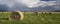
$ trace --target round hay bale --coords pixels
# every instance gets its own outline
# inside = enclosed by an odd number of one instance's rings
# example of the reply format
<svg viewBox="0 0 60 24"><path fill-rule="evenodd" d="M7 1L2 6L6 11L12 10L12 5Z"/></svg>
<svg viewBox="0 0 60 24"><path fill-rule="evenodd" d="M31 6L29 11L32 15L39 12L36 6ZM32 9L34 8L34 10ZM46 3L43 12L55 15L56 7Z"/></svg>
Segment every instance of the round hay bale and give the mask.
<svg viewBox="0 0 60 24"><path fill-rule="evenodd" d="M10 20L23 20L24 16L22 12L18 11L16 12L12 12L11 17L10 15Z"/></svg>

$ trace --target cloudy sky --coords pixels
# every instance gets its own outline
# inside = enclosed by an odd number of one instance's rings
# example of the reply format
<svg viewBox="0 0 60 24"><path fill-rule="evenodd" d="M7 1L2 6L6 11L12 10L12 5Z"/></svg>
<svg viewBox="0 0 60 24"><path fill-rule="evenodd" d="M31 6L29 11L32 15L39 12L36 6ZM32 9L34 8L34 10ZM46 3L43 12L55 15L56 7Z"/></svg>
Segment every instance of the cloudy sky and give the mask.
<svg viewBox="0 0 60 24"><path fill-rule="evenodd" d="M60 7L59 6L56 6L57 3L59 5L60 2L60 0L0 0L0 4L7 5L8 7L10 7L10 8L14 8L14 6L16 6L18 4L18 5L21 5L22 7L24 6L29 8L33 8L33 7L45 7L45 6L54 6L54 4L56 9L60 9ZM22 5L24 5L22 6ZM57 8L56 8L57 7Z"/></svg>
<svg viewBox="0 0 60 24"><path fill-rule="evenodd" d="M53 1L45 0L46 1L42 0L0 0L0 4L4 4L10 7L11 7L16 3L23 4L27 6L28 7L36 7L41 6L42 7L48 5L56 5L55 2L57 1ZM50 2L47 2L48 1Z"/></svg>

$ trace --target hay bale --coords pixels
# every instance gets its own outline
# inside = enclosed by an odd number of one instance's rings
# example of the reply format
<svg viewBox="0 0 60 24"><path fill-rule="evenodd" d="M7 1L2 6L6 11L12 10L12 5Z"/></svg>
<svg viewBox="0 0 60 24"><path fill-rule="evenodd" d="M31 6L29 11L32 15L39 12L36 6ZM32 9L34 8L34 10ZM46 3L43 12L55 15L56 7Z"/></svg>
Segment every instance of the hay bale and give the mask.
<svg viewBox="0 0 60 24"><path fill-rule="evenodd" d="M24 16L22 12L18 11L16 12L12 12L12 13L9 19L12 20L23 20Z"/></svg>
<svg viewBox="0 0 60 24"><path fill-rule="evenodd" d="M38 16L38 12L34 12L35 15Z"/></svg>

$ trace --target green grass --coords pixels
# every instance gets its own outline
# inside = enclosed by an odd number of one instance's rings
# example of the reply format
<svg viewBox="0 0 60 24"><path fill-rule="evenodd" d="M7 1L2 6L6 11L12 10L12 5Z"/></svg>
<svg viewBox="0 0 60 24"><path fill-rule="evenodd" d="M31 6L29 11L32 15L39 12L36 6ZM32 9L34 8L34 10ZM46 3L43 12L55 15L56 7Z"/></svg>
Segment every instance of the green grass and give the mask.
<svg viewBox="0 0 60 24"><path fill-rule="evenodd" d="M45 14L40 14L40 12L38 16L33 13L24 13L24 19L21 21L14 21L4 20L0 20L0 24L60 24L60 14L51 14L53 15ZM11 14L12 13L2 13L4 14L0 13L0 17L4 18L8 18Z"/></svg>

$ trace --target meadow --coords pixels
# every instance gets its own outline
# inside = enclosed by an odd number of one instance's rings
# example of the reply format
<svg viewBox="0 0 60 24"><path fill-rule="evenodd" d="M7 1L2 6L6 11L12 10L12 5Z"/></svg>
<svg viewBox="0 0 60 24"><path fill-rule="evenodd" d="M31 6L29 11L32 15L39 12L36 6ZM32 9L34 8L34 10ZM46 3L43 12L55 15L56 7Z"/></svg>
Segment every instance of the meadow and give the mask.
<svg viewBox="0 0 60 24"><path fill-rule="evenodd" d="M50 15L48 14L44 14L38 13L38 17L37 15L34 14L36 13L24 12L24 19L22 21L18 20L14 21L16 20L12 21L13 20L7 20L1 19L2 18L9 18L9 17L11 14L11 12L3 12L5 13L0 12L0 17L0 24L60 24L60 13L55 13Z"/></svg>

